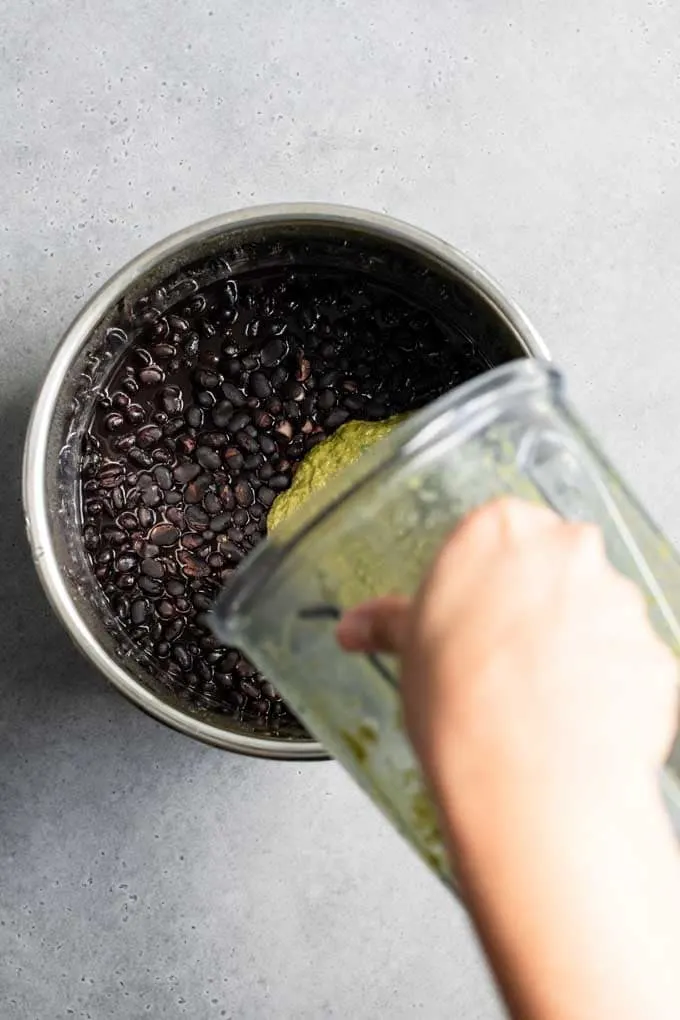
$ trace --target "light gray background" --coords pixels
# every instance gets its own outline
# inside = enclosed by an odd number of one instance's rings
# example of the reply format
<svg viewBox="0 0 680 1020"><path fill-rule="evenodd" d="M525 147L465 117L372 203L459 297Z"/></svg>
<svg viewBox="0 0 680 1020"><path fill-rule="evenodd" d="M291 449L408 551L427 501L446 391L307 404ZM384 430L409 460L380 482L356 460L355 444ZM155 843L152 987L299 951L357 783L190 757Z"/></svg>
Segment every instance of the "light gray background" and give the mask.
<svg viewBox="0 0 680 1020"><path fill-rule="evenodd" d="M7 1019L229 1017L238 1020L404 1017L497 1020L502 1015L463 915L333 764L299 766L243 760L193 743L146 718L113 693L71 649L38 591L23 540L18 481L21 444L31 400L55 342L84 300L125 260L174 229L227 208L285 199L335 200L387 211L446 237L482 263L525 308L568 373L575 398L663 524L676 539L680 418L680 179L679 175L680 7L668 2L573 0L567 5L538 0L167 0L143 4L132 0L0 1L0 459L2 478L0 650L0 1014Z"/></svg>

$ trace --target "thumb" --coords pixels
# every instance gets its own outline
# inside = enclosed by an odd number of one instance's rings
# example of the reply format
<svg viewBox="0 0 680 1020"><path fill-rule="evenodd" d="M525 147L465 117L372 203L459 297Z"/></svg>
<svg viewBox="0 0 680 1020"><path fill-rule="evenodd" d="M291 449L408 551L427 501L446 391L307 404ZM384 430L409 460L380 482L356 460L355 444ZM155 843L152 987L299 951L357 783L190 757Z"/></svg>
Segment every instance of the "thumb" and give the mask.
<svg viewBox="0 0 680 1020"><path fill-rule="evenodd" d="M370 653L385 653L400 654L407 640L411 601L404 596L390 595L363 603L346 612L341 619L336 630L336 637L341 647L347 651Z"/></svg>

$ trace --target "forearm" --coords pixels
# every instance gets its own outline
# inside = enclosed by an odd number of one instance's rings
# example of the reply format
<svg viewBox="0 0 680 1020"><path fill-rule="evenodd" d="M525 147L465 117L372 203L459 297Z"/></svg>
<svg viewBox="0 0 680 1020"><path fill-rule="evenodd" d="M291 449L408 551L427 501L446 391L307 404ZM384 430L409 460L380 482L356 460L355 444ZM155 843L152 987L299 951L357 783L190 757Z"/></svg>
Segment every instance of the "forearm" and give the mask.
<svg viewBox="0 0 680 1020"><path fill-rule="evenodd" d="M453 845L457 846L465 897L508 1004L517 1020L676 1020L680 1009L680 870L675 839L653 784L641 784L637 790L622 780L610 791L590 787L519 792L513 781L495 802L476 797L475 816L461 824L460 813L444 811Z"/></svg>

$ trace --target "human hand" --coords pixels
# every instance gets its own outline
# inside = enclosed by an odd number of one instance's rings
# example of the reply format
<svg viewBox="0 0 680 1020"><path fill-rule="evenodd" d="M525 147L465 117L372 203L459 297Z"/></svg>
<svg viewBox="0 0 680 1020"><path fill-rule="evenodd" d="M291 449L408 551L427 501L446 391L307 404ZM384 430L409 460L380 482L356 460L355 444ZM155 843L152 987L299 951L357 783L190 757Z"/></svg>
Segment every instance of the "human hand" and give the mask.
<svg viewBox="0 0 680 1020"><path fill-rule="evenodd" d="M677 719L677 662L650 625L641 591L609 565L600 531L591 525L565 522L546 507L503 498L472 513L445 543L413 601L394 596L373 601L346 613L338 628L338 640L348 650L395 653L400 659L402 692L407 728L435 792L451 813L454 827L464 823L467 810L483 796L489 806L528 783L548 796L565 796L572 787L577 795L609 796L615 784L622 788L633 775L655 778L669 750Z"/></svg>

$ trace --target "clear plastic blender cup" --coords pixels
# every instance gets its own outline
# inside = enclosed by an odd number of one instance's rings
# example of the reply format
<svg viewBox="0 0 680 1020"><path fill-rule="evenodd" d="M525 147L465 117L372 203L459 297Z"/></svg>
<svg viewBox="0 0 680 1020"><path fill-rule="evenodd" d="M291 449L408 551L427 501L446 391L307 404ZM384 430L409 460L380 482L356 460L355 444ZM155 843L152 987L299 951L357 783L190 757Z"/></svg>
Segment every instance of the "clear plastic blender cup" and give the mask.
<svg viewBox="0 0 680 1020"><path fill-rule="evenodd" d="M214 631L225 643L237 645L275 683L298 716L355 778L441 877L453 880L432 806L402 724L394 663L374 657L343 654L333 636L340 612L366 599L388 593L413 594L444 538L467 512L497 496L512 494L549 505L566 518L591 521L601 525L611 563L641 586L659 634L677 654L680 649L680 559L625 486L590 435L565 402L561 375L546 363L525 359L499 367L455 390L414 415L366 453L357 464L335 477L247 558L231 578L213 614ZM680 806L680 748L676 747L667 775L667 788Z"/></svg>

